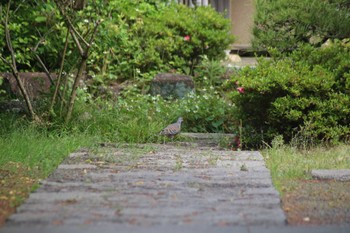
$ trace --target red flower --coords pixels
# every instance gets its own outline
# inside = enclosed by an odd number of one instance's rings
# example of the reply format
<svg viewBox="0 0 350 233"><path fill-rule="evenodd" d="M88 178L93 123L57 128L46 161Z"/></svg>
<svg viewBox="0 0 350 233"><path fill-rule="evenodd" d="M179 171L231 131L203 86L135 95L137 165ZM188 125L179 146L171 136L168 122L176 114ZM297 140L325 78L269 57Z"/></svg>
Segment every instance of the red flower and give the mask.
<svg viewBox="0 0 350 233"><path fill-rule="evenodd" d="M186 41L190 41L190 39L191 39L189 35L185 35L187 36L184 36L184 40Z"/></svg>
<svg viewBox="0 0 350 233"><path fill-rule="evenodd" d="M244 91L244 87L238 87L236 90L240 93L242 93L243 94L245 90Z"/></svg>

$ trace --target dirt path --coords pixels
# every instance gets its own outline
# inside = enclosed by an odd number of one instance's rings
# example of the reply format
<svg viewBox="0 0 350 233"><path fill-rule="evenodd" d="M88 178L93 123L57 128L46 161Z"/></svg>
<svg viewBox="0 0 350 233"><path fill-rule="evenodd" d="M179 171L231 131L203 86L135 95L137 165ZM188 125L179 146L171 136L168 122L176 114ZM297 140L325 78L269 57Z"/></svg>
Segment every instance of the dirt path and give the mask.
<svg viewBox="0 0 350 233"><path fill-rule="evenodd" d="M327 181L323 180L298 180L293 183L285 184L285 186L293 186L292 191L286 192L282 199L282 206L285 211L289 224L296 225L340 225L349 224L349 233L350 231L350 182L342 182L330 180Z"/></svg>

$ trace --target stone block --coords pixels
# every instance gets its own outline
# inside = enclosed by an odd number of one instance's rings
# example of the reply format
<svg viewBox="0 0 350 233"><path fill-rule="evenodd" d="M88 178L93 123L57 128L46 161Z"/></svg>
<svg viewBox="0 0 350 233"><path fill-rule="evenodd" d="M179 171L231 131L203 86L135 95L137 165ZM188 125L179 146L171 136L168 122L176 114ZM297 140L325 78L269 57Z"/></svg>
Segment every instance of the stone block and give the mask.
<svg viewBox="0 0 350 233"><path fill-rule="evenodd" d="M312 170L311 173L312 177L316 179L325 180L329 180L346 181L350 181L350 169L325 169L321 170Z"/></svg>
<svg viewBox="0 0 350 233"><path fill-rule="evenodd" d="M194 92L194 82L191 76L179 74L166 73L163 73L156 75L156 77L152 80L151 85L151 94L154 95L159 95L163 97L168 99L175 98L182 98L186 96L186 94L191 93L189 92Z"/></svg>

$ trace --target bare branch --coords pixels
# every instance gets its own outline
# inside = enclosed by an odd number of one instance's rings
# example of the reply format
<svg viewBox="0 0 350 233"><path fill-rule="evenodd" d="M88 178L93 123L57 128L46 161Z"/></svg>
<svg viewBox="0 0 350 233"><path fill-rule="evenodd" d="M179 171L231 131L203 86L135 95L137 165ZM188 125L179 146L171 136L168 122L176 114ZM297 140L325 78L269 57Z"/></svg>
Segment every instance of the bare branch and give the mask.
<svg viewBox="0 0 350 233"><path fill-rule="evenodd" d="M34 55L35 57L38 61L44 70L44 71L48 77L50 81L51 84L54 85L54 82L52 77L46 66L43 62L39 55L35 54Z"/></svg>
<svg viewBox="0 0 350 233"><path fill-rule="evenodd" d="M0 56L0 58L5 64L10 65L10 63L2 56Z"/></svg>
<svg viewBox="0 0 350 233"><path fill-rule="evenodd" d="M36 52L40 44L42 44L45 39L46 38L42 37L41 38L38 42L35 47L31 49L34 54L35 57L38 61L44 70L44 71L48 77L52 85L54 85L53 79L51 75L46 66L38 54L36 54ZM48 34L50 30L46 33L47 34ZM40 32L39 33L40 35Z"/></svg>
<svg viewBox="0 0 350 233"><path fill-rule="evenodd" d="M96 21L95 25L93 30L94 30L92 34L89 42L90 46L89 47L91 46L95 38L97 31L98 26L100 25L102 21L101 20L97 20L99 21Z"/></svg>
<svg viewBox="0 0 350 233"><path fill-rule="evenodd" d="M57 81L53 97L52 98L50 109L52 111L54 104L55 106L56 96L61 94L59 94L59 88L61 84L61 81L63 69L64 64L66 55L66 53L68 46L69 31L67 30L66 38L65 40L65 44L62 56L61 64L60 65L60 69L58 74ZM61 98L61 101L63 101L63 98Z"/></svg>
<svg viewBox="0 0 350 233"><path fill-rule="evenodd" d="M5 24L4 26L5 30L5 34L6 44L9 51L10 51L12 63L7 62L1 55L2 60L9 65L15 78L21 92L24 98L29 112L32 119L36 121L41 121L35 113L33 108L28 94L19 75L17 68L16 60L14 51L12 45L9 28L8 26L9 18L9 14L10 10L11 0L8 1L8 2L5 20Z"/></svg>
<svg viewBox="0 0 350 233"><path fill-rule="evenodd" d="M71 30L72 37L73 35L73 34L81 40L85 45L89 47L90 46L89 44L78 31L77 31L68 15L66 13L63 6L56 0L55 0L56 4L58 7L60 12L65 19L65 21L68 26ZM79 42L77 45L80 44ZM81 45L78 46L81 47Z"/></svg>
<svg viewBox="0 0 350 233"><path fill-rule="evenodd" d="M69 31L72 36L73 39L78 48L79 52L81 56L84 56L84 50L81 45L76 35L78 35L72 31L74 29L70 28L69 27Z"/></svg>
<svg viewBox="0 0 350 233"><path fill-rule="evenodd" d="M9 14L11 2L11 0L9 0L7 7L7 9L5 19L5 38L7 46L10 52L12 61L11 68L16 73L18 73L17 68L15 57L15 54L12 45L10 34L8 26Z"/></svg>

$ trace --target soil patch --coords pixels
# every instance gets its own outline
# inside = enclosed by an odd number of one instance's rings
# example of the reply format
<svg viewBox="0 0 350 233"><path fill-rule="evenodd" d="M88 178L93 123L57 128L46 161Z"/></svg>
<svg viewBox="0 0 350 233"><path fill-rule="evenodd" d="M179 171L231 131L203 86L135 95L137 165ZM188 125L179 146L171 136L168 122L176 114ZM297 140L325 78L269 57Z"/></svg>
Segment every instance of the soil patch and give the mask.
<svg viewBox="0 0 350 233"><path fill-rule="evenodd" d="M34 187L37 182L32 176L32 171L19 163L14 163L12 162L5 165L0 168L0 226L4 224L6 219L13 213L15 212L16 207L20 205L29 195L29 194Z"/></svg>
<svg viewBox="0 0 350 233"><path fill-rule="evenodd" d="M282 198L282 205L287 217L288 223L292 225L313 225L328 224L326 225L335 224L350 224L350 182L329 181L311 180L300 180L293 183L290 182L284 186L289 187L291 191L286 191Z"/></svg>

